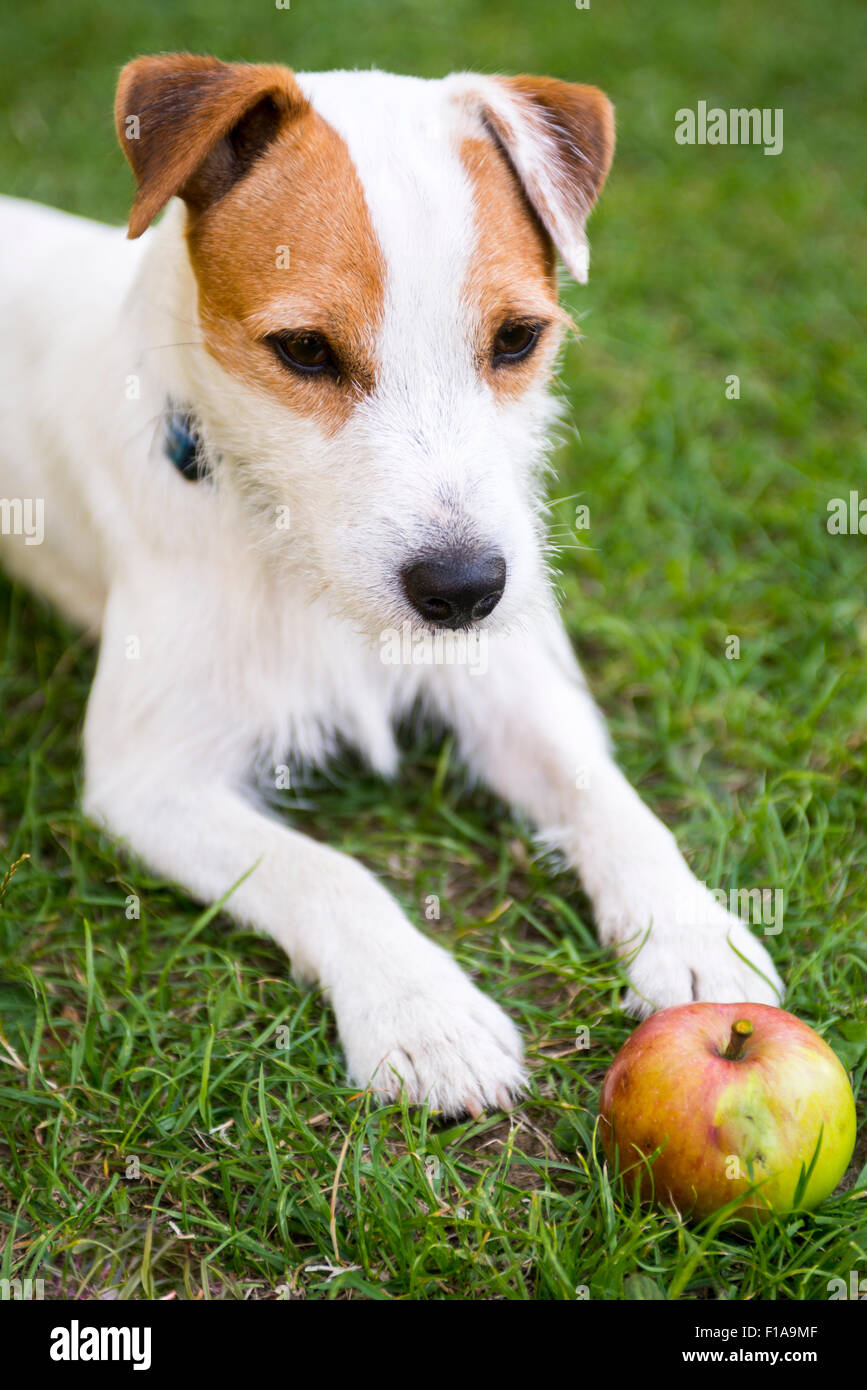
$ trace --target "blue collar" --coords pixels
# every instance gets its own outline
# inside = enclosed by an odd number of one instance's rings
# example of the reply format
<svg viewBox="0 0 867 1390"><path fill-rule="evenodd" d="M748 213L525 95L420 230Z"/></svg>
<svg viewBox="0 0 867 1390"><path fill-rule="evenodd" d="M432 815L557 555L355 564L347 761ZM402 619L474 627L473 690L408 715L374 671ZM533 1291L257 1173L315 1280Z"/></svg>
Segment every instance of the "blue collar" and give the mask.
<svg viewBox="0 0 867 1390"><path fill-rule="evenodd" d="M208 467L199 441L197 422L192 412L170 402L166 419L164 450L167 456L184 478L192 482L200 481L208 476Z"/></svg>

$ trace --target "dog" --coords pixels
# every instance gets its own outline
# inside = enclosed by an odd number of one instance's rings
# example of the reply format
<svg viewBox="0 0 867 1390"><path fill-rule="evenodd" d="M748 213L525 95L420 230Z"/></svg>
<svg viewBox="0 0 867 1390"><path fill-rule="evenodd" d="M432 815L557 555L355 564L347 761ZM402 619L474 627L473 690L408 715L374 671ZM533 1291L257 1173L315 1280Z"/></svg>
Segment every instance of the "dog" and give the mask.
<svg viewBox="0 0 867 1390"><path fill-rule="evenodd" d="M602 939L622 960L630 983L623 1005L636 1016L693 1000L781 1002L783 986L763 945L692 876L674 841L622 775L559 618L546 557L543 485L559 410L551 379L569 319L559 304L557 257L579 283L589 274L585 223L607 176L614 145L613 106L598 89L545 77L456 74L434 81L361 70L313 74L179 54L137 58L120 73L115 122L137 185L127 233L19 200L1 205L4 566L101 641L84 727L84 812L159 874L281 943L298 978L318 982L333 1008L351 1082L453 1115L513 1106L527 1083L520 1036L512 1022L406 914L367 868L281 822L255 784L296 762L312 766L349 744L385 779L397 773L396 725L414 709L453 729L466 767L523 815L580 875ZM44 536L24 524L35 504L44 507Z"/></svg>

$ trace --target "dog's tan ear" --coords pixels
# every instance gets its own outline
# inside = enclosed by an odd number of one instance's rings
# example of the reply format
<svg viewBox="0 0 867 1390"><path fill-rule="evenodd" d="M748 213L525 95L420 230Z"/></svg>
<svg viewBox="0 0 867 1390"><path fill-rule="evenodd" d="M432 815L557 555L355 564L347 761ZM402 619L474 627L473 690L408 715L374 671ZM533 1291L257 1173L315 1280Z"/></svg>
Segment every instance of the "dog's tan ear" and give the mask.
<svg viewBox="0 0 867 1390"><path fill-rule="evenodd" d="M564 82L554 78L524 76L491 78L465 77L466 93L485 125L510 162L529 201L574 278L583 284L588 278L589 254L584 225L608 175L614 149L614 108L606 96L595 87Z"/></svg>
<svg viewBox="0 0 867 1390"><path fill-rule="evenodd" d="M115 105L115 119L120 143L137 179L138 189L130 218L128 236L138 238L173 195L179 195L197 212L225 194L275 136L283 123L306 112L308 105L289 69L278 65L225 64L214 58L181 53L139 58L126 65L120 75Z"/></svg>

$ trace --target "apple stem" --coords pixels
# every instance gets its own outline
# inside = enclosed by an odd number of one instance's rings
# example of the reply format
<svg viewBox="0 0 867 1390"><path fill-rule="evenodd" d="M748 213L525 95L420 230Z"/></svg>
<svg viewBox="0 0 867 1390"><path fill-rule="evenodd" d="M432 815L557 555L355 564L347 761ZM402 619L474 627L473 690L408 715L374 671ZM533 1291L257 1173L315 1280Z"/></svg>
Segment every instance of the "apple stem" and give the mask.
<svg viewBox="0 0 867 1390"><path fill-rule="evenodd" d="M746 1042L753 1033L753 1023L747 1019L738 1019L733 1023L729 1043L723 1055L726 1060L737 1060L740 1056Z"/></svg>

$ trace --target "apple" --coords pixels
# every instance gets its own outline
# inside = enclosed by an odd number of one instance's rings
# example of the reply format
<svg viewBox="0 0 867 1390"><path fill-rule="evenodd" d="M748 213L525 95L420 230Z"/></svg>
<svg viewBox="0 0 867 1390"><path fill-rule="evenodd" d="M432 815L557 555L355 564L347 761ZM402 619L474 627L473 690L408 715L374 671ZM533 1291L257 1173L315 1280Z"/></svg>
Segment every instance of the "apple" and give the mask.
<svg viewBox="0 0 867 1390"><path fill-rule="evenodd" d="M736 1215L754 1220L794 1210L797 1187L819 1151L796 1207L811 1210L833 1192L854 1152L856 1120L854 1099L846 1071L832 1050L810 1027L783 1009L758 1004L701 1002L664 1009L640 1025L617 1054L604 1080L600 1100L600 1135L609 1164L629 1173L627 1184L640 1175L642 1199L662 1201L701 1219L745 1193ZM649 1159L659 1149L650 1172L641 1155Z"/></svg>

